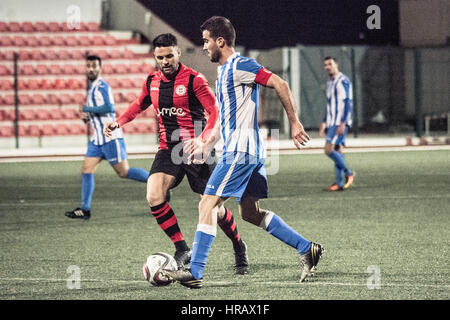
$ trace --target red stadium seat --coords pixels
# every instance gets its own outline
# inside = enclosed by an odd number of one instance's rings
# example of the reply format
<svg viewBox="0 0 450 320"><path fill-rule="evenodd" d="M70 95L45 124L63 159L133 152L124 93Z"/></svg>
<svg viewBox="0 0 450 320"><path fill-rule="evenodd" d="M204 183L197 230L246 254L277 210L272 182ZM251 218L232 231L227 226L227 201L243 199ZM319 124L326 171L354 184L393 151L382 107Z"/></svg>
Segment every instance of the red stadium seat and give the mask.
<svg viewBox="0 0 450 320"><path fill-rule="evenodd" d="M55 127L54 129L53 125L47 124L43 124L41 128L41 135L48 136L53 136L55 133Z"/></svg>
<svg viewBox="0 0 450 320"><path fill-rule="evenodd" d="M137 74L142 73L141 69L142 69L140 64L132 63L129 66L129 73L133 74Z"/></svg>
<svg viewBox="0 0 450 320"><path fill-rule="evenodd" d="M74 65L68 64L66 64L62 66L62 68L63 74L68 75L76 74L77 72L76 67Z"/></svg>
<svg viewBox="0 0 450 320"><path fill-rule="evenodd" d="M0 137L5 137L3 138L12 137L14 136L14 130L12 126L4 126L0 127Z"/></svg>
<svg viewBox="0 0 450 320"><path fill-rule="evenodd" d="M119 87L124 88L133 88L134 86L133 82L129 79L127 78L123 78L120 80L121 86Z"/></svg>
<svg viewBox="0 0 450 320"><path fill-rule="evenodd" d="M30 56L31 60L43 60L45 57L43 53L39 50L37 49L35 49L31 51L31 55Z"/></svg>
<svg viewBox="0 0 450 320"><path fill-rule="evenodd" d="M9 30L8 26L6 22L0 21L0 32L8 32Z"/></svg>
<svg viewBox="0 0 450 320"><path fill-rule="evenodd" d="M26 44L26 45L31 47L35 47L39 46L39 41L37 37L35 36L28 36L25 38Z"/></svg>
<svg viewBox="0 0 450 320"><path fill-rule="evenodd" d="M12 75L13 73L13 67L11 66L0 65L0 76Z"/></svg>
<svg viewBox="0 0 450 320"><path fill-rule="evenodd" d="M28 94L19 94L19 104L22 105L30 105L32 103L31 98Z"/></svg>
<svg viewBox="0 0 450 320"><path fill-rule="evenodd" d="M20 28L21 26L21 31L27 33L31 32L35 32L36 31L34 26L33 23L29 22L22 22Z"/></svg>
<svg viewBox="0 0 450 320"><path fill-rule="evenodd" d="M48 36L41 36L37 39L39 40L39 45L42 46L51 46L53 43L52 39Z"/></svg>
<svg viewBox="0 0 450 320"><path fill-rule="evenodd" d="M48 68L49 74L56 75L58 75L63 74L62 70L61 65L56 64L52 64L48 66Z"/></svg>
<svg viewBox="0 0 450 320"><path fill-rule="evenodd" d="M47 103L51 105L59 105L59 99L57 95L55 94L48 94L47 97Z"/></svg>
<svg viewBox="0 0 450 320"><path fill-rule="evenodd" d="M85 58L85 52L82 50L72 50L71 53L71 58L75 60L84 60Z"/></svg>
<svg viewBox="0 0 450 320"><path fill-rule="evenodd" d="M25 136L28 134L27 130L28 132L27 128L28 129L27 127L23 125L19 125L18 128L19 137L20 136Z"/></svg>
<svg viewBox="0 0 450 320"><path fill-rule="evenodd" d="M61 94L59 97L60 104L64 105L71 104L73 103L73 99L71 95L67 94Z"/></svg>
<svg viewBox="0 0 450 320"><path fill-rule="evenodd" d="M69 135L70 133L70 132L69 128L67 124L56 124L55 129L56 129L55 134L58 135Z"/></svg>
<svg viewBox="0 0 450 320"><path fill-rule="evenodd" d="M50 111L47 109L38 109L40 110L36 111L36 119L41 120L50 120L51 118Z"/></svg>
<svg viewBox="0 0 450 320"><path fill-rule="evenodd" d="M116 66L115 64L114 71L119 74L124 74L128 73L128 69L127 65L123 64L117 64Z"/></svg>
<svg viewBox="0 0 450 320"><path fill-rule="evenodd" d="M60 120L64 119L64 115L63 111L59 108L53 108L49 110L51 120Z"/></svg>
<svg viewBox="0 0 450 320"><path fill-rule="evenodd" d="M60 90L62 90L67 89L66 82L65 80L61 78L58 78L54 80L53 85L53 89Z"/></svg>
<svg viewBox="0 0 450 320"><path fill-rule="evenodd" d="M84 94L79 93L75 93L73 96L74 103L79 104L84 104L86 102L86 98Z"/></svg>
<svg viewBox="0 0 450 320"><path fill-rule="evenodd" d="M131 103L137 99L137 94L133 92L132 92L125 94L125 100L126 102Z"/></svg>
<svg viewBox="0 0 450 320"><path fill-rule="evenodd" d="M121 50L115 49L113 49L109 51L109 55L111 59L118 59L122 58L123 55Z"/></svg>
<svg viewBox="0 0 450 320"><path fill-rule="evenodd" d="M27 45L25 38L26 37L20 36L14 36L13 38L13 42L15 46L24 47Z"/></svg>
<svg viewBox="0 0 450 320"><path fill-rule="evenodd" d="M90 37L86 36L80 36L78 39L79 45L82 46L88 46L92 45L92 39Z"/></svg>
<svg viewBox="0 0 450 320"><path fill-rule="evenodd" d="M12 94L8 94L4 96L3 97L3 104L6 105L14 105L15 103L15 96Z"/></svg>
<svg viewBox="0 0 450 320"><path fill-rule="evenodd" d="M101 36L93 36L92 45L99 46L101 46L105 45L105 38Z"/></svg>
<svg viewBox="0 0 450 320"><path fill-rule="evenodd" d="M115 92L113 91L114 100L116 104L119 103L124 102L124 100L122 95L123 94L119 92Z"/></svg>
<svg viewBox="0 0 450 320"><path fill-rule="evenodd" d="M48 25L48 30L51 32L57 32L61 31L60 28L60 24L56 22L50 22L46 25Z"/></svg>
<svg viewBox="0 0 450 320"><path fill-rule="evenodd" d="M38 64L36 67L36 74L41 75L45 75L49 73L48 66L44 64Z"/></svg>
<svg viewBox="0 0 450 320"><path fill-rule="evenodd" d="M64 47L66 45L65 42L64 38L61 36L54 36L53 39L53 45L56 46Z"/></svg>
<svg viewBox="0 0 450 320"><path fill-rule="evenodd" d="M102 73L107 74L112 74L114 73L114 69L112 65L108 64L106 64L102 66Z"/></svg>
<svg viewBox="0 0 450 320"><path fill-rule="evenodd" d="M35 74L35 70L33 66L34 65L24 65L19 67L19 73L22 75L31 75Z"/></svg>
<svg viewBox="0 0 450 320"><path fill-rule="evenodd" d="M69 133L72 135L80 135L85 134L87 133L87 129L86 125L85 125L81 123L75 123L69 125Z"/></svg>
<svg viewBox="0 0 450 320"><path fill-rule="evenodd" d="M10 22L9 25L9 31L12 32L19 32L21 31L21 27L19 23L17 22Z"/></svg>
<svg viewBox="0 0 450 320"><path fill-rule="evenodd" d="M53 85L51 81L46 79L40 79L42 80L38 80L39 86L40 89L45 90L51 90L53 89Z"/></svg>
<svg viewBox="0 0 450 320"><path fill-rule="evenodd" d="M1 59L4 60L10 61L14 59L14 51L10 50L3 50L0 52L1 54Z"/></svg>
<svg viewBox="0 0 450 320"><path fill-rule="evenodd" d="M67 50L63 49L61 49L56 52L58 59L64 60L68 60L72 58L71 56L71 52Z"/></svg>
<svg viewBox="0 0 450 320"><path fill-rule="evenodd" d="M109 79L104 79L107 81L111 88L120 88L120 81L116 78L107 78Z"/></svg>
<svg viewBox="0 0 450 320"><path fill-rule="evenodd" d="M27 90L28 88L28 82L26 80L18 79L18 89L21 90Z"/></svg>
<svg viewBox="0 0 450 320"><path fill-rule="evenodd" d="M79 43L77 37L73 36L68 36L65 38L65 42L67 46L73 47L78 45Z"/></svg>
<svg viewBox="0 0 450 320"><path fill-rule="evenodd" d="M0 45L5 47L10 46L12 46L14 43L13 38L12 38L8 36L0 36Z"/></svg>
<svg viewBox="0 0 450 320"><path fill-rule="evenodd" d="M25 120L30 121L36 119L35 114L33 109L26 109L19 112L19 120Z"/></svg>
<svg viewBox="0 0 450 320"><path fill-rule="evenodd" d="M29 125L28 128L28 135L34 137L41 136L41 131L38 125Z"/></svg>
<svg viewBox="0 0 450 320"><path fill-rule="evenodd" d="M34 25L34 27L35 31L40 32L48 32L49 30L49 28L47 24L43 22L36 22Z"/></svg>
<svg viewBox="0 0 450 320"><path fill-rule="evenodd" d="M16 115L15 114L15 109L12 109L8 110L4 110L4 116L3 114L4 120L11 121L15 120Z"/></svg>
<svg viewBox="0 0 450 320"><path fill-rule="evenodd" d="M4 90L7 91L12 90L14 89L14 85L13 81L4 79L5 80L0 80L0 90Z"/></svg>
<svg viewBox="0 0 450 320"><path fill-rule="evenodd" d="M110 35L106 35L106 38L105 36L104 41L105 45L111 46L115 46L117 43L116 39L112 36Z"/></svg>
<svg viewBox="0 0 450 320"><path fill-rule="evenodd" d="M63 112L64 118L65 119L71 120L75 119L79 119L78 113L75 109L69 108L65 108Z"/></svg>
<svg viewBox="0 0 450 320"><path fill-rule="evenodd" d="M96 22L88 22L87 25L87 30L92 32L99 31L99 24Z"/></svg>
<svg viewBox="0 0 450 320"><path fill-rule="evenodd" d="M31 60L32 59L31 54L31 52L27 50L19 50L19 57L18 57L20 61L29 60Z"/></svg>
<svg viewBox="0 0 450 320"><path fill-rule="evenodd" d="M123 58L128 59L134 59L135 56L133 51L132 51L128 49L126 49L123 53Z"/></svg>
<svg viewBox="0 0 450 320"><path fill-rule="evenodd" d="M38 80L34 79L31 79L27 81L27 88L30 90L38 90L40 89L40 85Z"/></svg>
<svg viewBox="0 0 450 320"><path fill-rule="evenodd" d="M46 103L46 99L45 98L42 94L38 93L31 95L32 104L35 105L44 105Z"/></svg>

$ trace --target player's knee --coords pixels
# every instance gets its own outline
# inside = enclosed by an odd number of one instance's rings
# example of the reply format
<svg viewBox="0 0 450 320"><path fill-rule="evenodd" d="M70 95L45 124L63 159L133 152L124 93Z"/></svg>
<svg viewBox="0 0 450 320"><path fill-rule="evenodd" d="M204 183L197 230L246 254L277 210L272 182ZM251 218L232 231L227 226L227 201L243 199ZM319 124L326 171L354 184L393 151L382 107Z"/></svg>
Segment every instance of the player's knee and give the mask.
<svg viewBox="0 0 450 320"><path fill-rule="evenodd" d="M148 202L150 206L156 206L164 202L165 200L165 196L161 193L152 192L148 192L146 197Z"/></svg>
<svg viewBox="0 0 450 320"><path fill-rule="evenodd" d="M128 170L120 170L122 171L118 171L117 174L119 177L125 179L123 178L127 178L128 174Z"/></svg>
<svg viewBox="0 0 450 320"><path fill-rule="evenodd" d="M257 209L258 208L250 207L242 207L241 212L242 219L247 222L248 222L257 226L259 226L260 223L263 217Z"/></svg>

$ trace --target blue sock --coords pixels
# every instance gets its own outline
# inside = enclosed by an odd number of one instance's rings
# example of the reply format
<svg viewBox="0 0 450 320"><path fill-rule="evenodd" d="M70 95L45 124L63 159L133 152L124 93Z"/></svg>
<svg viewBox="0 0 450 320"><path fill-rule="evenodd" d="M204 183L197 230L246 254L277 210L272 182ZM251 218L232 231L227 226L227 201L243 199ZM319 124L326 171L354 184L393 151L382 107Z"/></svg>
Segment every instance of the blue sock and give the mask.
<svg viewBox="0 0 450 320"><path fill-rule="evenodd" d="M344 171L337 166L336 164L335 167L336 182L338 186L343 187L344 185Z"/></svg>
<svg viewBox="0 0 450 320"><path fill-rule="evenodd" d="M215 238L215 228L212 226L202 225L198 225L197 230L194 237L194 242L192 246L192 253L190 265L190 269L193 276L197 279L201 279L205 268L209 253L210 249Z"/></svg>
<svg viewBox="0 0 450 320"><path fill-rule="evenodd" d="M83 173L82 175L81 194L81 209L84 210L90 210L92 197L94 191L95 185L94 178L94 174L91 173L87 174Z"/></svg>
<svg viewBox="0 0 450 320"><path fill-rule="evenodd" d="M344 171L345 175L348 175L352 173L347 167L346 164L344 157L340 153L335 150L333 150L328 156L333 160L336 166L340 169Z"/></svg>
<svg viewBox="0 0 450 320"><path fill-rule="evenodd" d="M149 172L143 169L139 168L130 168L129 170L126 178L139 181L142 182L147 182L147 180L149 176Z"/></svg>
<svg viewBox="0 0 450 320"><path fill-rule="evenodd" d="M306 239L288 225L278 216L272 212L269 211L264 220L262 227L266 229L270 234L292 247L296 248L299 253L303 254L309 251L311 245L310 241Z"/></svg>

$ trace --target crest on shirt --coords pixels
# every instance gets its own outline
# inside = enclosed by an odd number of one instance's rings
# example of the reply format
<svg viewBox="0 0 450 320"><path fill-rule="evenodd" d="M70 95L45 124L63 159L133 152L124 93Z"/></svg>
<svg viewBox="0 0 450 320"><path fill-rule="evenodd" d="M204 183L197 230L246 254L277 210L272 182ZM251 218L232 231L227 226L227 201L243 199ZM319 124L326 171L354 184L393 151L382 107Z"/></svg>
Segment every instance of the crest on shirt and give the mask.
<svg viewBox="0 0 450 320"><path fill-rule="evenodd" d="M178 85L175 90L176 94L179 96L185 95L187 91L186 87L183 85Z"/></svg>

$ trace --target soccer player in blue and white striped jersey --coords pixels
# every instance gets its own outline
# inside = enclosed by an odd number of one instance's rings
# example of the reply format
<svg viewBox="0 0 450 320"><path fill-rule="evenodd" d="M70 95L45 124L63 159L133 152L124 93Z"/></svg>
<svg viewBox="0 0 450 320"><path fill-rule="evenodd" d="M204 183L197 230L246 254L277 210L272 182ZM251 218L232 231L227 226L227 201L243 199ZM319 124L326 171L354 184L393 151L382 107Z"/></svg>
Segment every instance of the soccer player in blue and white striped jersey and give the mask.
<svg viewBox="0 0 450 320"><path fill-rule="evenodd" d="M219 120L207 140L195 139L184 149L190 152L192 161L204 161L221 135L224 144L222 158L217 165L210 178L199 206L199 221L193 242L190 269L172 272L164 270L160 271L171 279L191 288L202 288L203 275L210 249L216 234L217 214L214 209L218 204L219 208L229 197L235 197L238 201L240 211L244 220L260 227L297 251L303 264L300 281L304 281L310 275L318 262L323 250L320 244L310 242L284 222L276 213L259 207L259 199L268 197L268 189L265 168L265 153L263 140L258 127L257 115L259 103L259 89L261 85L275 89L290 120L292 140L298 149L308 141L309 137L301 124L295 111L293 98L287 82L258 64L254 59L244 57L234 51L235 31L229 20L223 17L215 16L207 20L201 27L204 44L203 49L207 52L211 61L219 63L218 76L216 83L216 97L219 108Z"/></svg>
<svg viewBox="0 0 450 320"><path fill-rule="evenodd" d="M114 131L110 137L105 136L103 132L104 125L115 120L114 105L114 101L111 89L109 85L101 76L101 58L95 55L89 55L86 60L86 70L88 79L90 83L85 106L80 106L80 113L83 114L83 119L88 120L92 124L93 132L84 160L82 167L81 200L81 206L71 211L66 212L65 215L70 218L90 219L91 213L91 202L95 186L94 179L94 173L99 163L104 159L108 161L120 178L126 178L146 183L150 172L141 168L130 168L127 159L127 154L123 134L121 129Z"/></svg>
<svg viewBox="0 0 450 320"><path fill-rule="evenodd" d="M341 191L350 187L353 183L354 177L354 173L348 168L344 157L343 150L348 129L352 124L352 101L353 97L352 88L352 84L348 77L340 72L335 58L331 57L324 57L324 68L329 77L326 94L327 98L327 102L326 111L321 125L319 131L319 136L325 136L325 131L327 131L326 136L326 141L324 149L325 153L335 164L335 168L336 182L326 189L329 191Z"/></svg>

